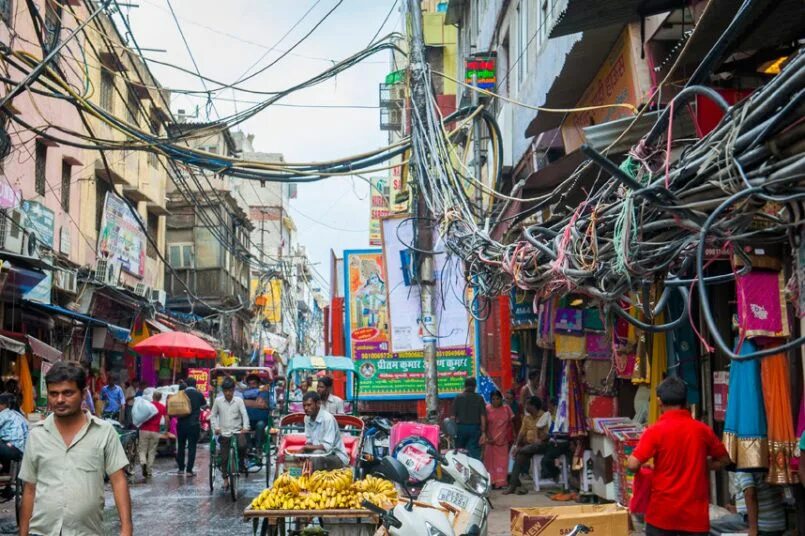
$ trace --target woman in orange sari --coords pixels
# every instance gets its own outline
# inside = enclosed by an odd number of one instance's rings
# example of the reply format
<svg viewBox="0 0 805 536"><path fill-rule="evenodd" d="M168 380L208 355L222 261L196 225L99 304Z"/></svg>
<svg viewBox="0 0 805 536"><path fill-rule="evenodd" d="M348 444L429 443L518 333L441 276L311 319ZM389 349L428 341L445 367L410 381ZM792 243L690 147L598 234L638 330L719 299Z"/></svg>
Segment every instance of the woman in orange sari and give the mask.
<svg viewBox="0 0 805 536"><path fill-rule="evenodd" d="M487 430L484 454L484 464L490 474L492 486L497 489L507 486L508 481L509 450L513 441L514 431L513 427L514 413L508 405L503 404L503 397L500 391L494 391L491 396L491 403L487 407Z"/></svg>

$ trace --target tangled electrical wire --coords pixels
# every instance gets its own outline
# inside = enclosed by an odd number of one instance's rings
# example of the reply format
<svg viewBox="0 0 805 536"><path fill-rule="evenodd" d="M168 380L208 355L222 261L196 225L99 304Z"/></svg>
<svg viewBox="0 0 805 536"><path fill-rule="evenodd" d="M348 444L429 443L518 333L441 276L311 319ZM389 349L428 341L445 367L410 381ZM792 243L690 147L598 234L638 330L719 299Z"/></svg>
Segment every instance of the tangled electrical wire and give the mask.
<svg viewBox="0 0 805 536"><path fill-rule="evenodd" d="M555 204L552 216L542 224L527 226L517 241L502 245L467 217L456 217L458 203L449 204L437 198L447 248L465 261L475 292L494 297L514 287L535 292L538 299L569 292L587 296L643 330L654 332L671 330L688 320L689 289L695 285L703 297L708 284L732 281L738 272L715 276L706 274L706 248L731 251L740 261L741 270L750 270L752 264L743 247L753 245L798 244L805 214L805 157L802 150L805 127L803 116L805 89L805 53L801 49L777 76L741 103L730 108L716 91L693 84L680 91L645 136L620 166L586 145L582 150L590 158L559 187L536 206L546 206L572 191L579 175L593 164L605 175L576 207ZM684 109L688 101L696 96L711 100L726 113L716 129L683 150L677 161L671 162L673 114ZM805 338L741 357L721 339L706 299L702 299L702 314L719 348L733 359L762 357L804 344ZM681 294L687 306L677 318L657 323L673 291ZM660 296L632 303L631 294L660 286ZM625 308L638 304L644 321L630 315Z"/></svg>

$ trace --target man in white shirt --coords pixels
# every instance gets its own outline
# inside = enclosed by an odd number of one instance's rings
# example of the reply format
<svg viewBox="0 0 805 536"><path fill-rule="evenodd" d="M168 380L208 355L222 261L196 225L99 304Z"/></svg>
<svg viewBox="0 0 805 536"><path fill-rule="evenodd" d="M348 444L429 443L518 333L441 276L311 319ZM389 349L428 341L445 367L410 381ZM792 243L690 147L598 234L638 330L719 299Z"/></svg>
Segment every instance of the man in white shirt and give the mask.
<svg viewBox="0 0 805 536"><path fill-rule="evenodd" d="M320 397L317 393L309 392L303 396L303 406L306 416L304 420L305 426L306 443L303 448L303 452L314 453L328 453L324 456L316 457L312 459L314 470L330 470L342 468L349 464L349 456L346 451L342 436L335 418L324 408Z"/></svg>
<svg viewBox="0 0 805 536"><path fill-rule="evenodd" d="M222 384L223 397L215 400L210 417L211 423L215 434L219 440L221 452L221 468L223 476L225 490L229 485L229 461L231 442L236 436L240 470L243 472L247 445L246 436L240 432L248 431L250 426L248 414L243 399L235 396L235 384L231 378L225 378Z"/></svg>
<svg viewBox="0 0 805 536"><path fill-rule="evenodd" d="M327 375L318 380L317 388L317 392L320 398L321 398L322 408L326 409L331 415L345 414L343 399L333 394L332 393L333 379Z"/></svg>

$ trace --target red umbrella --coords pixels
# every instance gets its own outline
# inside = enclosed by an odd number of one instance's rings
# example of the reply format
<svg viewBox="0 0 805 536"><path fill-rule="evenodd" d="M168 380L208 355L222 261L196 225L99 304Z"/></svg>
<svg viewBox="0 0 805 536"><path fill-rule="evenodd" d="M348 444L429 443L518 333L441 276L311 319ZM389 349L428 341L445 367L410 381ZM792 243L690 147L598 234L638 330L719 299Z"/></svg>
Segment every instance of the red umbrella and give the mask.
<svg viewBox="0 0 805 536"><path fill-rule="evenodd" d="M213 359L217 357L217 353L215 349L202 339L190 333L171 331L154 335L136 344L133 348L137 353L158 357L193 359Z"/></svg>

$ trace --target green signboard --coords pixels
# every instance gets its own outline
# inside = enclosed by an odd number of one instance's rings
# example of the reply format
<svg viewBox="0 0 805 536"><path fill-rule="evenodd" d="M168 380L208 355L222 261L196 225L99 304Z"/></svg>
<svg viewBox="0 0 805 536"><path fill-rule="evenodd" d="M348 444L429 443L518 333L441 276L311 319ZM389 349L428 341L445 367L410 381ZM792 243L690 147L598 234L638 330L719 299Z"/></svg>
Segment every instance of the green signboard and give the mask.
<svg viewBox="0 0 805 536"><path fill-rule="evenodd" d="M392 396L396 399L420 399L425 391L425 375L424 360L421 352L408 352L397 354L378 352L377 357L370 353L361 354L363 359L357 361L360 378L360 398ZM455 349L437 351L437 363L440 395L454 395L462 391L464 380L475 375L474 360L471 348Z"/></svg>

